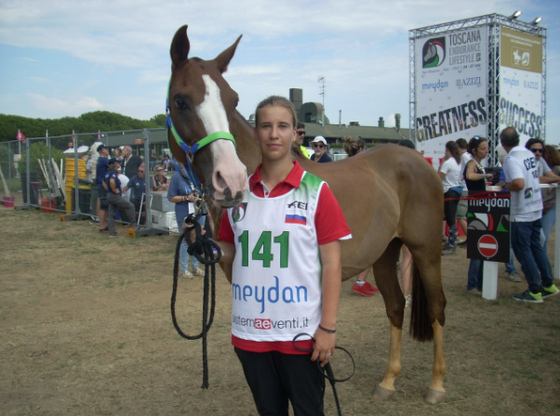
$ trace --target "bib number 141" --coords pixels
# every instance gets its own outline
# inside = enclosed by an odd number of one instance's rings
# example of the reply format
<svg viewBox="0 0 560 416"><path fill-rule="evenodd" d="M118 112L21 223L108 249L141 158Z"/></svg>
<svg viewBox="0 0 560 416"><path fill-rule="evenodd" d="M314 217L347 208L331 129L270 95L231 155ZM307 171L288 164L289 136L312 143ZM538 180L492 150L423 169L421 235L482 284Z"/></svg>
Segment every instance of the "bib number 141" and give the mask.
<svg viewBox="0 0 560 416"><path fill-rule="evenodd" d="M249 267L249 253L250 253L252 261L263 261L263 267L268 268L274 260L274 255L272 252L272 244L279 244L280 248L280 268L288 268L289 231L285 231L280 235L273 237L270 231L263 231L252 249L248 231L246 230L238 237L238 241L241 243L242 253L242 267Z"/></svg>

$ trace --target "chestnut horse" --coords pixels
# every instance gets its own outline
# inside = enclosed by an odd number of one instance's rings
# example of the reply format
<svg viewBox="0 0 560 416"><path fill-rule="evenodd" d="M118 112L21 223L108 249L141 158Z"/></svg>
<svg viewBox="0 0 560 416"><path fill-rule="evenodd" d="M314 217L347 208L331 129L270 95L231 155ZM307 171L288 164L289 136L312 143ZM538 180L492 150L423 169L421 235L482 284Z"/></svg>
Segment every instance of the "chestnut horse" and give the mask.
<svg viewBox="0 0 560 416"><path fill-rule="evenodd" d="M373 396L386 401L395 390L394 382L401 370L401 342L405 300L399 285L396 267L403 242L410 250L413 257L413 294L410 332L415 339L422 341L434 340L433 378L425 399L430 403L439 403L444 397L443 379L446 369L443 353L443 335L445 299L442 287L441 270L441 223L443 216L443 194L440 180L437 174L418 152L404 147L389 144L377 146L352 158L326 164L311 162L296 151L294 155L303 168L326 181L339 202L354 238L342 242L342 279L347 280L372 265L377 285L383 297L390 326L390 353L386 373ZM176 32L171 46L172 72L168 94L168 137L172 153L178 161L185 163L190 158L195 171L209 192L210 202L217 206L233 206L241 202L247 186L247 172L253 172L260 160L259 151L250 125L236 109L238 95L225 80L223 76L241 38L211 61L188 57L190 46L185 25Z"/></svg>

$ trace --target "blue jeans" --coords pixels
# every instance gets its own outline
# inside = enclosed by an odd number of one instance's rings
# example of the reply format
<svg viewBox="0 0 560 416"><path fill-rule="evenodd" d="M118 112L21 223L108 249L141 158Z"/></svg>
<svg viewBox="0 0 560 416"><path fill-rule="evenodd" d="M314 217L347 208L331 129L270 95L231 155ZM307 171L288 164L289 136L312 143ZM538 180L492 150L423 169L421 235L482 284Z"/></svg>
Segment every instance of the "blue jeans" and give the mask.
<svg viewBox="0 0 560 416"><path fill-rule="evenodd" d="M476 259L471 259L469 264L468 275L467 290L476 289L482 290L483 280L483 261Z"/></svg>
<svg viewBox="0 0 560 416"><path fill-rule="evenodd" d="M545 239L544 246L546 252L546 247L552 230L555 224L556 218L556 205L554 205L544 214L541 220L542 224L542 229L544 233Z"/></svg>
<svg viewBox="0 0 560 416"><path fill-rule="evenodd" d="M506 263L505 264L505 269L508 274L514 271L516 271L516 268L514 262L514 254L513 249L510 245L510 262Z"/></svg>
<svg viewBox="0 0 560 416"><path fill-rule="evenodd" d="M191 257L191 265L193 270L197 269L199 265L198 259L194 256L190 256L187 251L187 246L183 238L180 247L180 271L188 270L188 262ZM206 216L200 216L196 221L202 226L205 222ZM181 234L182 232L183 221L177 221L178 225L178 229Z"/></svg>
<svg viewBox="0 0 560 416"><path fill-rule="evenodd" d="M541 232L542 228L540 219L530 222L511 222L511 242L516 257L520 264L529 286L529 290L534 293L539 292L544 284L546 288L551 285L553 281L552 271L550 263L545 250L541 244Z"/></svg>

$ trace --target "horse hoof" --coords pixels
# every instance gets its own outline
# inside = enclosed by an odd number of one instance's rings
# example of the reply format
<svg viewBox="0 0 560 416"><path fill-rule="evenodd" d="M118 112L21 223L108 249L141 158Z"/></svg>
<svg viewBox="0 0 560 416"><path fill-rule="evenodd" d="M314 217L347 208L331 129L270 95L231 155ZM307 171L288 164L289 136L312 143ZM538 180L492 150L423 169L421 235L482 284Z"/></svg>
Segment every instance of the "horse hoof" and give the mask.
<svg viewBox="0 0 560 416"><path fill-rule="evenodd" d="M378 385L375 391L374 395L374 399L380 401L387 401L391 398L395 391L396 390L390 390L382 387Z"/></svg>
<svg viewBox="0 0 560 416"><path fill-rule="evenodd" d="M425 395L425 399L426 403L433 404L438 404L442 402L445 396L445 391L436 391L438 390L429 389Z"/></svg>

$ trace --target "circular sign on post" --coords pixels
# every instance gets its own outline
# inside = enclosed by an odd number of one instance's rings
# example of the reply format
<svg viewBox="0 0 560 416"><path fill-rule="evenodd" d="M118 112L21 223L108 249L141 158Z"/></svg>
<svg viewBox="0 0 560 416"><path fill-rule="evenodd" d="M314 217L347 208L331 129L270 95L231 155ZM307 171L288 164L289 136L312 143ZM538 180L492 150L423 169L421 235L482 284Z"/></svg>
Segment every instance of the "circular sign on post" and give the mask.
<svg viewBox="0 0 560 416"><path fill-rule="evenodd" d="M477 247L479 252L483 257L490 258L494 256L498 253L499 245L497 240L493 235L487 234L480 237L478 241Z"/></svg>

